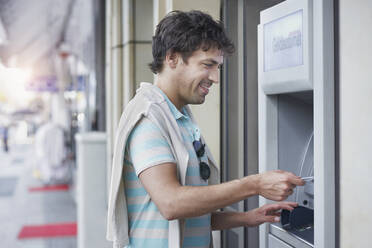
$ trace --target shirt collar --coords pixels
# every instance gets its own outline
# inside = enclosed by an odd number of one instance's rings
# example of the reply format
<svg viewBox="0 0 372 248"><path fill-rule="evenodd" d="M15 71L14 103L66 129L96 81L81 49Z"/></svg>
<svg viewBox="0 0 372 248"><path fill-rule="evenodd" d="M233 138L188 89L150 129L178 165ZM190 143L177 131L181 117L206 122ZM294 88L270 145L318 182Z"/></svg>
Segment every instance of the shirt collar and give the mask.
<svg viewBox="0 0 372 248"><path fill-rule="evenodd" d="M183 117L184 118L188 119L187 112L184 107L183 109L182 109L185 114L184 114L178 110L175 106L170 100L166 94L158 87L156 86L155 88L162 94L168 105L173 115L177 120Z"/></svg>

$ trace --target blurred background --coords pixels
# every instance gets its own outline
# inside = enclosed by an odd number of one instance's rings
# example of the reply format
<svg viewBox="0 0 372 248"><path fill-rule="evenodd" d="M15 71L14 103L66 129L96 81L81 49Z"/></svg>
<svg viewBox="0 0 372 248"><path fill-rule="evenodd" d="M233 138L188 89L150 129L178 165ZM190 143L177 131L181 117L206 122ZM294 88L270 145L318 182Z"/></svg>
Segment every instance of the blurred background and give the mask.
<svg viewBox="0 0 372 248"><path fill-rule="evenodd" d="M75 134L105 130L104 63L105 36L104 32L105 20L105 2L92 0L0 0L0 192L0 231L1 247L77 247L77 167L76 158L77 148Z"/></svg>

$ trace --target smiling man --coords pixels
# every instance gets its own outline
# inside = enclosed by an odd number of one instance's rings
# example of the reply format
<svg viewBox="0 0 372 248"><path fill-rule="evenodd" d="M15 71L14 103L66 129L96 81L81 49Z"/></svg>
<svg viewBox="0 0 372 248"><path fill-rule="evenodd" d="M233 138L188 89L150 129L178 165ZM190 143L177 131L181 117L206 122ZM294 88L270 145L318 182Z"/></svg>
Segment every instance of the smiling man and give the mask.
<svg viewBox="0 0 372 248"><path fill-rule="evenodd" d="M211 48L206 51L199 49L191 54L193 55L186 60L179 54L169 54L166 58L166 62L168 64L159 75L158 79L154 84L165 92L171 101L177 108L178 110L182 111L182 108L188 104L202 104L205 100L206 96L209 92L209 89L213 83L218 83L219 75L219 69L223 61L223 52L217 48ZM170 82L178 82L176 83L168 83Z"/></svg>
<svg viewBox="0 0 372 248"><path fill-rule="evenodd" d="M222 24L215 21L208 15L199 11L184 12L174 11L169 14L158 24L153 41L153 61L150 65L152 71L158 75L154 84L142 83L135 96L125 109L118 127L114 153L108 216L108 239L114 241L114 247L150 247L154 248L201 247L212 247L211 231L243 226L256 226L265 222L279 222L279 210L284 209L292 210L298 204L291 202L282 202L268 205L246 212L218 212L219 209L258 194L272 200L281 201L288 197L296 186L305 184L300 178L291 173L282 171L273 171L250 176L220 184L217 167L194 119L188 105L204 103L211 87L219 82L219 76L224 56L231 54L235 48L225 34Z"/></svg>

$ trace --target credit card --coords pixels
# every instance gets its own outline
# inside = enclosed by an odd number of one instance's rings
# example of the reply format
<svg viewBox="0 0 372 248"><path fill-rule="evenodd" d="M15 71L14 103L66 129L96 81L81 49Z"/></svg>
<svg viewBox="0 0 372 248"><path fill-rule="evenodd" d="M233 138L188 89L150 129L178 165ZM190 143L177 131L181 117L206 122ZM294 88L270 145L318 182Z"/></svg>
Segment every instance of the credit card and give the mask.
<svg viewBox="0 0 372 248"><path fill-rule="evenodd" d="M314 181L314 177L312 176L308 177L301 177L302 180L307 181Z"/></svg>

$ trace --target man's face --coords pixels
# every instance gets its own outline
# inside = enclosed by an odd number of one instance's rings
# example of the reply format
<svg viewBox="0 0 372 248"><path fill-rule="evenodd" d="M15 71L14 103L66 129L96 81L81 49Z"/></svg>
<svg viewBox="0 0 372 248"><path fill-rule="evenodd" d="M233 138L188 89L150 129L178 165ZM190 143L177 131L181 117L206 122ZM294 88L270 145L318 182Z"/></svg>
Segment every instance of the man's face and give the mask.
<svg viewBox="0 0 372 248"><path fill-rule="evenodd" d="M189 58L186 64L181 57L177 66L177 72L176 76L178 84L178 98L183 105L192 104L200 104L204 103L206 95L209 93L209 89L213 83L218 83L220 74L220 68L223 62L223 55L221 50L211 48L207 52L200 49L194 52Z"/></svg>

